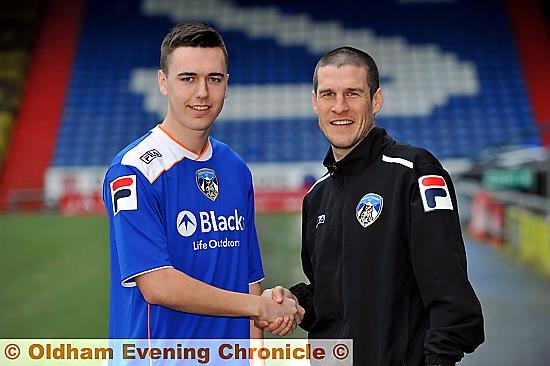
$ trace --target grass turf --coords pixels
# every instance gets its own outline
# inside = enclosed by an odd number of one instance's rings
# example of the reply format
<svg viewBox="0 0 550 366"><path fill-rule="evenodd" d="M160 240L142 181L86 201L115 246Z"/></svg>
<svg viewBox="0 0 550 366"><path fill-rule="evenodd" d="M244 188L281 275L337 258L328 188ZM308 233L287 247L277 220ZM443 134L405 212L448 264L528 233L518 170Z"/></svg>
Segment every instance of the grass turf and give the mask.
<svg viewBox="0 0 550 366"><path fill-rule="evenodd" d="M0 338L107 338L108 311L109 249L107 218L102 216L67 217L51 214L31 214L27 215L0 215L0 278L2 282L0 289ZM258 234L260 239L266 279L262 283L263 287L270 287L278 284L289 286L303 279L299 257L300 239L300 217L295 215L271 215L261 214L256 217ZM305 332L297 331L292 337L303 337Z"/></svg>

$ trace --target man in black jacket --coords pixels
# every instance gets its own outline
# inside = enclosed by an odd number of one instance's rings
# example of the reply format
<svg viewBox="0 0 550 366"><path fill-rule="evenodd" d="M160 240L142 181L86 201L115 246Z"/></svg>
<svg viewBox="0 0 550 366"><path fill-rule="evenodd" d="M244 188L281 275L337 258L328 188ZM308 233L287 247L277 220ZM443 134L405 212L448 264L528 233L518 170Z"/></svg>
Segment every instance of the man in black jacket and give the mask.
<svg viewBox="0 0 550 366"><path fill-rule="evenodd" d="M288 290L278 287L269 291L277 302L284 297L295 298L307 310L300 326L309 332L309 338L353 338L354 365L369 366L389 366L452 365L461 360L465 352L470 353L484 340L483 319L480 304L468 279L465 252L457 210L457 202L451 178L435 157L426 150L397 142L382 129L374 126L374 117L384 105L377 67L373 59L363 51L349 47L342 47L329 52L321 58L315 69L312 102L321 130L332 146L323 161L329 172L316 182L304 198L302 218L302 266L310 284L299 283Z"/></svg>

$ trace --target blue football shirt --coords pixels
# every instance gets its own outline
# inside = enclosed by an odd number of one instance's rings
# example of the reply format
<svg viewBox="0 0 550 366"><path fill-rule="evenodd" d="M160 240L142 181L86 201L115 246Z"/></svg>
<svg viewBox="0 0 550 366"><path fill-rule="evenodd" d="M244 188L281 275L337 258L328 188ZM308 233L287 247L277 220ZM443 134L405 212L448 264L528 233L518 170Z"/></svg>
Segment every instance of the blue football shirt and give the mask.
<svg viewBox="0 0 550 366"><path fill-rule="evenodd" d="M191 314L147 303L135 283L135 277L144 273L170 267L177 269L198 280L226 290L248 293L250 285L264 278L254 219L254 201L251 173L243 160L226 145L210 137L205 151L198 155L184 148L158 125L119 153L109 167L104 182L103 195L110 222L111 263L110 310L109 338L177 338L181 339L200 338L250 338L250 319L246 317L220 317Z"/></svg>

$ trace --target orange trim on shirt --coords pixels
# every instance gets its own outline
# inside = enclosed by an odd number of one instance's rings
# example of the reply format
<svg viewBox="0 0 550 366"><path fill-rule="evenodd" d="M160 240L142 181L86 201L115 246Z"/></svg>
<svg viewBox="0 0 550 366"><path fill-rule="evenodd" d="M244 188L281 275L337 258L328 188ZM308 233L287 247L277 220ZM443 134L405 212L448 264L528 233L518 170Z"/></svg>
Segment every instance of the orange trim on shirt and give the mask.
<svg viewBox="0 0 550 366"><path fill-rule="evenodd" d="M151 329L150 324L151 320L150 313L150 305L148 302L147 307L147 336L149 341L151 338Z"/></svg>
<svg viewBox="0 0 550 366"><path fill-rule="evenodd" d="M190 149L188 148L184 145L170 133L164 128L159 124L158 127L171 139L176 143L187 151L195 155L197 155L198 156L192 160L197 160L201 158L208 149L209 145L209 139L207 139L207 142L203 148L203 150L198 154Z"/></svg>
<svg viewBox="0 0 550 366"><path fill-rule="evenodd" d="M147 304L147 334L149 353L148 351L149 361L149 365L152 366L152 358L151 354L152 350L151 339L151 325L150 327L151 322L150 311L150 306L151 306L148 302Z"/></svg>
<svg viewBox="0 0 550 366"><path fill-rule="evenodd" d="M152 178L151 184L153 184L161 175L169 170L176 164L180 162L186 158L185 156L181 159L176 161L171 165L167 168L163 170L153 179Z"/></svg>
<svg viewBox="0 0 550 366"><path fill-rule="evenodd" d="M210 145L209 140L208 138L204 148L203 147L203 151L199 154L197 158L193 160L199 160L208 150Z"/></svg>

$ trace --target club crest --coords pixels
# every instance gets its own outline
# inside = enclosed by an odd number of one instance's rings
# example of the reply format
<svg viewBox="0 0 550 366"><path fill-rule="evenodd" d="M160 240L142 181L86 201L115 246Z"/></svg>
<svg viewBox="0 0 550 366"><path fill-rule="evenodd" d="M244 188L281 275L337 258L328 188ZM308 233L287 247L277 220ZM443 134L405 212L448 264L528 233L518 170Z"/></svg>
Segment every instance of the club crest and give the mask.
<svg viewBox="0 0 550 366"><path fill-rule="evenodd" d="M372 224L380 215L382 211L383 205L383 199L380 195L373 193L368 193L362 197L357 206L356 211L356 217L359 223L365 228Z"/></svg>
<svg viewBox="0 0 550 366"><path fill-rule="evenodd" d="M196 182L198 187L203 194L211 200L215 201L218 196L219 192L219 184L218 179L214 170L207 168L203 168L196 171Z"/></svg>

